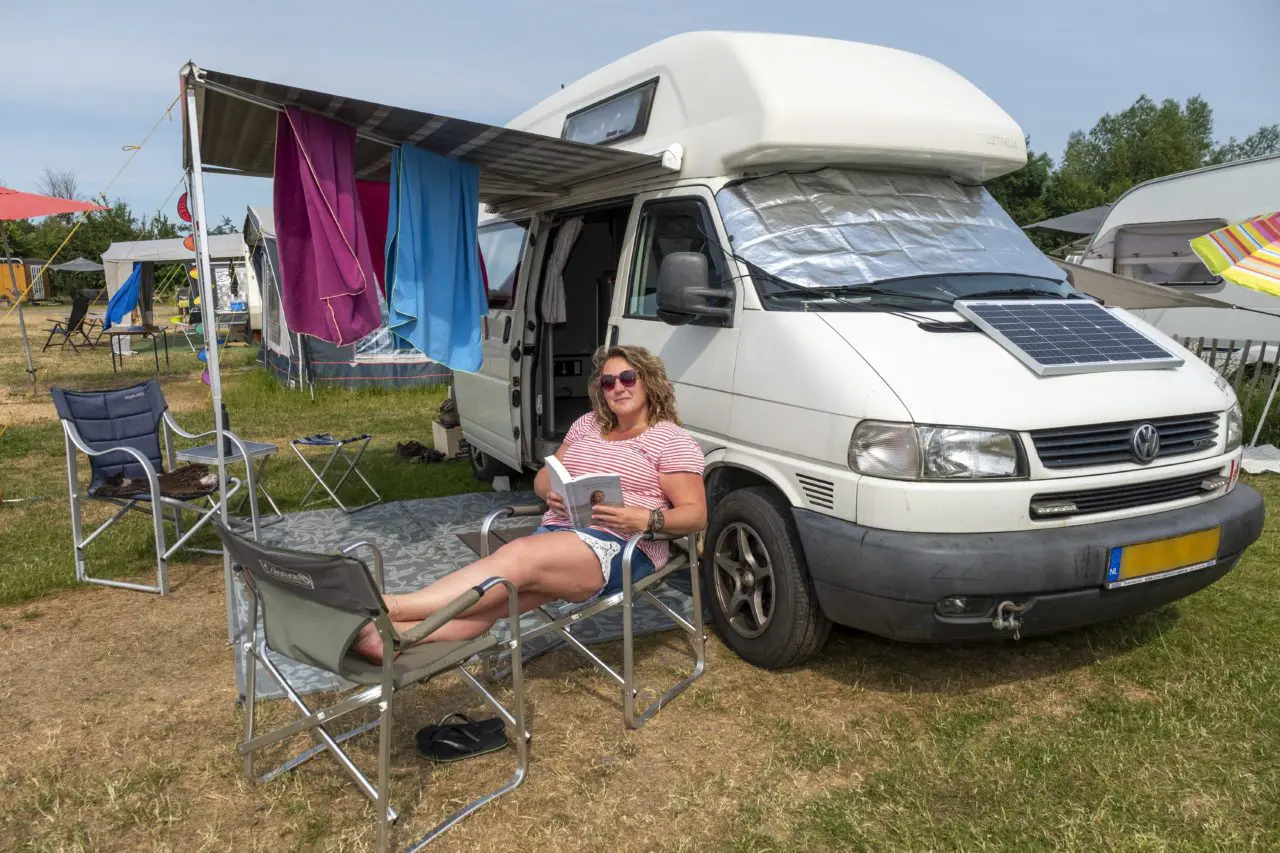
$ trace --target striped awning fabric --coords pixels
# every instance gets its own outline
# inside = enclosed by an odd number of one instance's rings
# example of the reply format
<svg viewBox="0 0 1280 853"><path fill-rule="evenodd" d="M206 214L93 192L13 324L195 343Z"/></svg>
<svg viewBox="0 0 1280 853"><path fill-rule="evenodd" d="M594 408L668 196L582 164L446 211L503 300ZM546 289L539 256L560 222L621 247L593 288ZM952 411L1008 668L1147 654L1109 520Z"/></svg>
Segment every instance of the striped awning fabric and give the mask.
<svg viewBox="0 0 1280 853"><path fill-rule="evenodd" d="M388 181L392 146L408 143L442 155L467 159L480 169L480 200L496 208L520 207L539 199L563 195L576 184L632 173L638 178L671 173L664 168L661 157L565 140L462 119L365 101L209 70L195 69L202 163L207 171L263 177L272 177L277 110L287 105L321 114L355 127L359 135L355 154L358 178Z"/></svg>
<svg viewBox="0 0 1280 853"><path fill-rule="evenodd" d="M1190 241L1192 249L1211 272L1241 286L1280 296L1280 211L1220 229Z"/></svg>

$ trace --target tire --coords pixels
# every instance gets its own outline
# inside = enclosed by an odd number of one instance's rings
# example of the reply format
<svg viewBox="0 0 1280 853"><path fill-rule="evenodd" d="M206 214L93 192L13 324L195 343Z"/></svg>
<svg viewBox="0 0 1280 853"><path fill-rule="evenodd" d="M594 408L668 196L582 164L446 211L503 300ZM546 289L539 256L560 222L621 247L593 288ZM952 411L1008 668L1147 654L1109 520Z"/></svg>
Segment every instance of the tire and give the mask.
<svg viewBox="0 0 1280 853"><path fill-rule="evenodd" d="M819 607L788 505L769 487L750 487L730 493L716 505L708 524L702 563L702 583L717 633L736 654L755 666L771 670L800 664L823 648L832 628ZM746 561L740 556L744 540L751 557Z"/></svg>
<svg viewBox="0 0 1280 853"><path fill-rule="evenodd" d="M473 474L478 481L491 483L495 477L505 475L514 478L517 473L503 463L474 445L471 445L469 453Z"/></svg>

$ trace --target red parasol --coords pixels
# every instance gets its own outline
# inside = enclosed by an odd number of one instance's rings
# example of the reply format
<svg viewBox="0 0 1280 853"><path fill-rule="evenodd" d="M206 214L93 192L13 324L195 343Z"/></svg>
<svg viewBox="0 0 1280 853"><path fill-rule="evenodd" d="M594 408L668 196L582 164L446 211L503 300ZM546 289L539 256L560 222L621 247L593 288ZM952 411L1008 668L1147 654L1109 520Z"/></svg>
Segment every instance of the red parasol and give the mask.
<svg viewBox="0 0 1280 853"><path fill-rule="evenodd" d="M57 214L101 210L108 209L99 204L22 192L0 186L0 220L20 220ZM31 357L22 308L25 293L16 295L19 321L26 359L26 369L34 385L36 381L35 372ZM10 254L6 231L0 228L0 244L6 259ZM16 294L17 289L16 273L11 263L9 269L11 283Z"/></svg>

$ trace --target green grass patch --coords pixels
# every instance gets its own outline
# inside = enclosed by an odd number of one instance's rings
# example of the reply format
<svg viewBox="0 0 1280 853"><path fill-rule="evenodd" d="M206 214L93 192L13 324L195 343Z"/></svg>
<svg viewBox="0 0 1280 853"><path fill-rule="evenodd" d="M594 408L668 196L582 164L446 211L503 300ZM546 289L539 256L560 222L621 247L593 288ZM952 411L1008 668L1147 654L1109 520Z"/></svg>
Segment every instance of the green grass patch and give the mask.
<svg viewBox="0 0 1280 853"><path fill-rule="evenodd" d="M474 478L467 460L427 464L406 462L395 455L396 444L413 439L432 446L432 422L448 388L356 389L316 388L315 395L286 388L256 363L256 350L231 347L223 353L223 397L234 432L246 439L278 443L280 451L266 464L264 484L283 512L293 512L314 481L290 448L289 439L324 431L344 437L368 433L374 437L359 467L387 501L437 497L490 489ZM0 605L27 601L75 584L63 434L55 419L31 424L15 424L0 434L0 485L4 497L22 501L0 505L0 537L22 546L7 549L5 571L0 574ZM112 578L154 575L155 556L149 517L135 513L110 529L87 548L87 563L93 576ZM167 399L184 401L184 410L175 409L175 419L187 431L202 432L214 428L211 395L199 379L200 361L170 340L174 373L160 375ZM130 356L126 369L113 375L107 352L87 351L81 357L67 352L58 362L57 386L73 388L123 387L150 377L151 369L138 369L143 359L153 368L150 354ZM84 501L86 533L110 516L106 504ZM345 500L364 502L369 496L355 477L350 477L340 493ZM207 529L194 537L191 544L206 548L217 542ZM205 557L180 551L170 563L176 566ZM89 461L81 455L78 460L81 486L88 484ZM317 469L327 450L303 449ZM21 388L24 376L5 376L9 386ZM243 465L231 465L229 474L243 476ZM271 508L261 501L260 512L269 513ZM336 462L328 481L335 482ZM178 447L197 443L183 440Z"/></svg>

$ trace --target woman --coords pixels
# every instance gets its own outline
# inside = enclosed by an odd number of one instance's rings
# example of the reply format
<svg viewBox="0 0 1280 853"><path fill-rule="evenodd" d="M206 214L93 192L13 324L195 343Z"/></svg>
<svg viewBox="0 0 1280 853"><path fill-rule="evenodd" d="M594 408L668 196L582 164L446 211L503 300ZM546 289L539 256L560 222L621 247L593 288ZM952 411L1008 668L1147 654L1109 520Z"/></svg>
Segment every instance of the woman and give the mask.
<svg viewBox="0 0 1280 853"><path fill-rule="evenodd" d="M580 602L622 590L622 554L629 537L643 530L681 535L705 529L707 515L703 474L705 463L702 451L678 419L673 389L661 360L641 347L617 346L597 351L588 388L593 410L576 421L555 454L571 475L609 472L621 475L624 506L594 505L590 529L573 530L561 496L551 491L549 471L544 466L535 477L534 490L549 506L536 533L501 546L495 553L412 593L385 596L391 618L401 632L442 608L462 592L495 575L509 580L519 589L522 613L556 600ZM504 587L494 587L474 605L427 638L436 642L478 638L509 612ZM632 577L637 581L665 564L670 554L666 541L643 541L632 559ZM352 649L374 662L381 662L382 643L372 623L364 628Z"/></svg>

